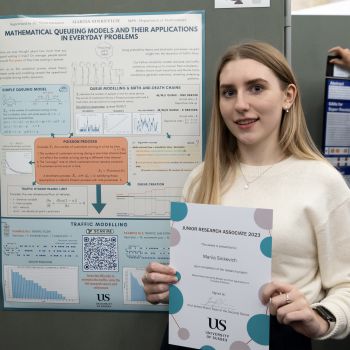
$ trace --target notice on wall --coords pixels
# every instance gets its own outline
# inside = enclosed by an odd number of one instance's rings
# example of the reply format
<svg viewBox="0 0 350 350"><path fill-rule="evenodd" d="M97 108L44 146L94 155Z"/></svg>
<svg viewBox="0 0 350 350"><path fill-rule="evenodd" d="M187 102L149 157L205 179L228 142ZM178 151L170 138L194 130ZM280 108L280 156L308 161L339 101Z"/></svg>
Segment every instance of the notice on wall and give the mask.
<svg viewBox="0 0 350 350"><path fill-rule="evenodd" d="M184 182L191 170L202 161L203 137L203 12L198 12L161 13L0 18L0 58L1 202L2 289L5 308L91 309L96 310L165 310L165 306L153 306L146 301L141 280L145 266L151 261L169 262L170 202L180 200Z"/></svg>
<svg viewBox="0 0 350 350"><path fill-rule="evenodd" d="M252 7L250 8L256 7L254 8L261 7L270 7L270 0L215 0L215 8L243 8Z"/></svg>
<svg viewBox="0 0 350 350"><path fill-rule="evenodd" d="M324 153L327 158L343 175L343 176L350 187L350 104L350 80L337 78L326 78L326 85L325 111L324 136Z"/></svg>

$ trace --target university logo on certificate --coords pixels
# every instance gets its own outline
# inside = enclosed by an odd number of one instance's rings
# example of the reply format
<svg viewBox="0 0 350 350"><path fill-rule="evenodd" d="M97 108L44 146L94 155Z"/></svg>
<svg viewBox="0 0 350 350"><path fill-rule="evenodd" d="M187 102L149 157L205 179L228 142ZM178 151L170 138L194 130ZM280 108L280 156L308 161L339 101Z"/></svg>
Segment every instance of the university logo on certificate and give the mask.
<svg viewBox="0 0 350 350"><path fill-rule="evenodd" d="M179 282L170 286L169 317L169 343L190 348L206 350L260 350L269 348L269 319L268 308L261 303L259 296L261 288L271 280L271 261L272 239L271 234L273 218L272 209L250 208L243 208L215 205L194 204L178 202L171 202L171 234L170 263L177 271Z"/></svg>

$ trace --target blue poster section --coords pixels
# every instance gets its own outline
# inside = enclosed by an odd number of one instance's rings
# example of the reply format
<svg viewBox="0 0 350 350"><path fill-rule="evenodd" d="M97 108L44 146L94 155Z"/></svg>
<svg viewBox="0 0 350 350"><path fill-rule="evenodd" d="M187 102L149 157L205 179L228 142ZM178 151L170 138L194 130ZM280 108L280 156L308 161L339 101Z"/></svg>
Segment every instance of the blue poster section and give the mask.
<svg viewBox="0 0 350 350"><path fill-rule="evenodd" d="M350 80L346 79L326 78L325 110L324 137L324 144L323 151L328 160L342 173L350 187Z"/></svg>
<svg viewBox="0 0 350 350"><path fill-rule="evenodd" d="M38 308L102 310L132 310L159 311L166 310L166 306L154 306L146 301L141 278L144 273L144 266L153 260L168 264L169 256L169 241L170 229L168 220L141 220L87 219L3 218L1 223L2 241L2 259L3 271L2 275L4 308Z"/></svg>
<svg viewBox="0 0 350 350"><path fill-rule="evenodd" d="M54 129L56 134L68 134L70 130L70 95L69 86L64 84L58 85L21 85L2 86L0 90L0 99L3 112L1 115L1 134L6 135L41 135L50 134Z"/></svg>

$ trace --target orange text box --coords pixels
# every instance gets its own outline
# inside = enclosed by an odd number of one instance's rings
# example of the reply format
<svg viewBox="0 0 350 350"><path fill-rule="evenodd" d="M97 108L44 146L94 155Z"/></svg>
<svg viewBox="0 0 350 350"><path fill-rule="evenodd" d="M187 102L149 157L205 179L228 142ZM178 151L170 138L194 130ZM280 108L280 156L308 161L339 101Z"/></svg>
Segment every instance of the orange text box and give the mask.
<svg viewBox="0 0 350 350"><path fill-rule="evenodd" d="M121 185L127 182L128 159L127 154L127 140L124 138L105 138L107 137L95 138L38 138L35 142L35 179L37 184L114 184Z"/></svg>

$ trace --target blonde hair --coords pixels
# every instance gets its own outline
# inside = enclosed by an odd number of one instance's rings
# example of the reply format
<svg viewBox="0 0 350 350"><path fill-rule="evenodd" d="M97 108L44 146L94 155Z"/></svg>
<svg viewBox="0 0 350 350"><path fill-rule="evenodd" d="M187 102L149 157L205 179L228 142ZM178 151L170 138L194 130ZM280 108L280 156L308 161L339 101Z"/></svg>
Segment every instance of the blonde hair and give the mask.
<svg viewBox="0 0 350 350"><path fill-rule="evenodd" d="M283 153L287 156L292 155L299 159L324 160L314 143L308 131L295 77L287 61L281 52L269 44L261 42L247 42L242 44L230 47L221 59L217 70L215 83L214 98L210 123L210 128L207 140L206 151L203 168L191 183L188 191L189 195L185 200L205 204L218 204L222 194L235 177L234 171L237 161L237 143L235 138L226 126L221 115L219 106L220 100L220 75L224 67L228 62L241 59L252 59L270 68L279 80L281 84L281 89L285 89L290 84L294 84L297 88L297 93L293 104L290 108L288 114L283 113L280 129L279 142Z"/></svg>

